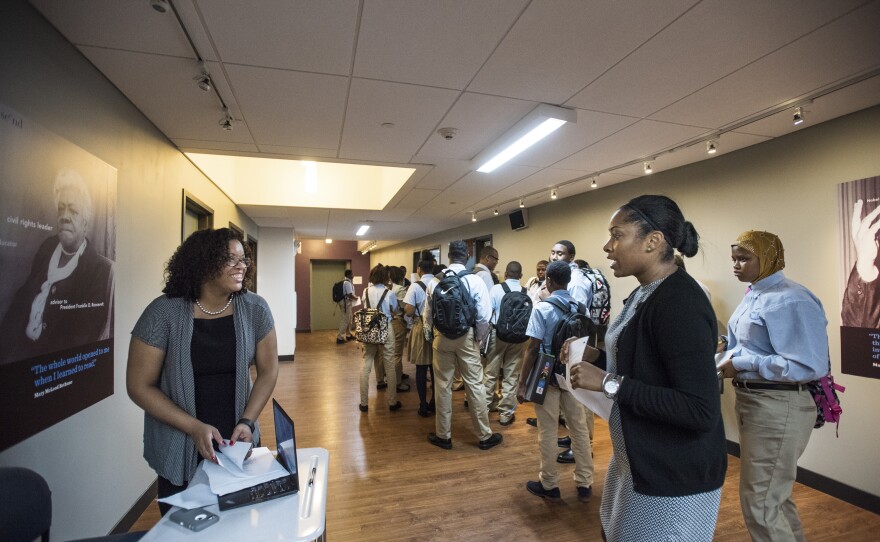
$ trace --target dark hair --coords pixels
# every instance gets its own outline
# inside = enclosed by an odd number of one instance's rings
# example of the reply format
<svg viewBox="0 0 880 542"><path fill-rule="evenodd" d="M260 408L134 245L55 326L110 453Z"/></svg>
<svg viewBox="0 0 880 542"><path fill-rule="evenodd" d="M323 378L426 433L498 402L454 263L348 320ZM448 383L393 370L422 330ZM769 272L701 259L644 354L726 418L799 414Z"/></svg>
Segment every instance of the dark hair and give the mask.
<svg viewBox="0 0 880 542"><path fill-rule="evenodd" d="M434 266L432 272L433 275L438 275L444 271L442 270L445 270L447 266L446 265L441 263Z"/></svg>
<svg viewBox="0 0 880 542"><path fill-rule="evenodd" d="M433 271L434 265L432 261L427 259L421 259L418 264L418 269L424 273L432 273Z"/></svg>
<svg viewBox="0 0 880 542"><path fill-rule="evenodd" d="M229 254L229 241L241 242L246 258L253 258L250 246L244 242L240 233L228 228L222 228L217 230L202 230L194 232L178 247L167 263L164 271L165 285L162 291L168 298L181 297L191 301L198 299L203 284L219 276L225 267ZM255 272L255 266L253 262L246 268L243 285L243 289L235 294L243 293L251 286Z"/></svg>
<svg viewBox="0 0 880 542"><path fill-rule="evenodd" d="M590 268L589 263L582 259L578 259L573 262L581 269L588 269Z"/></svg>
<svg viewBox="0 0 880 542"><path fill-rule="evenodd" d="M490 256L497 257L497 251L494 247L490 246L484 246L480 252L480 260Z"/></svg>
<svg viewBox="0 0 880 542"><path fill-rule="evenodd" d="M465 241L461 240L454 240L449 243L448 256L451 263L462 263L467 261L468 255L467 245Z"/></svg>
<svg viewBox="0 0 880 542"><path fill-rule="evenodd" d="M388 272L389 276L392 282L396 284L402 284L405 274L402 268L398 266L388 266Z"/></svg>
<svg viewBox="0 0 880 542"><path fill-rule="evenodd" d="M677 266L686 271L686 266L684 261L681 255L679 254L675 254L674 257L674 261Z"/></svg>
<svg viewBox="0 0 880 542"><path fill-rule="evenodd" d="M548 265L549 262L546 260L542 260L544 259L540 260L536 263L536 267L539 265L543 264L544 266Z"/></svg>
<svg viewBox="0 0 880 542"><path fill-rule="evenodd" d="M344 276L348 278L352 278L353 277L353 273L351 269L346 269L344 273Z"/></svg>
<svg viewBox="0 0 880 542"><path fill-rule="evenodd" d="M631 200L620 209L625 212L621 219L626 223L633 223L638 225L642 238L652 231L661 231L666 242L666 246L663 253L663 261L673 261L673 249L677 249L683 256L692 257L697 253L699 246L699 236L692 223L685 220L679 206L670 198L660 195L642 195Z"/></svg>
<svg viewBox="0 0 880 542"><path fill-rule="evenodd" d="M521 264L517 261L512 261L507 264L505 271L505 277L508 277L516 279L520 279L522 276L522 268Z"/></svg>
<svg viewBox="0 0 880 542"><path fill-rule="evenodd" d="M567 240L561 240L556 243L565 246L569 254L569 255L574 256L576 253L575 247L573 243Z"/></svg>
<svg viewBox="0 0 880 542"><path fill-rule="evenodd" d="M550 279L555 284L564 288L567 287L571 279L571 273L572 271L568 263L558 260L549 263L545 273L545 277Z"/></svg>
<svg viewBox="0 0 880 542"><path fill-rule="evenodd" d="M386 267L380 263L371 269L369 276L369 281L374 285L384 285L388 277L388 272Z"/></svg>

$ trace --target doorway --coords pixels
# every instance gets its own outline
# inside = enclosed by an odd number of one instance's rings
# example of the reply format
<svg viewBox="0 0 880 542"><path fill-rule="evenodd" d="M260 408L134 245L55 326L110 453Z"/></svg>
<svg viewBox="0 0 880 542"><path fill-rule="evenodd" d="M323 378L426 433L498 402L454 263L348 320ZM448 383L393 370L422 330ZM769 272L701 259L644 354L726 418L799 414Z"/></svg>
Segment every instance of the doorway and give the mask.
<svg viewBox="0 0 880 542"><path fill-rule="evenodd" d="M344 260L312 260L310 276L310 327L311 331L338 329L340 313L337 304L332 301L332 288L333 284L343 279L345 271L351 263Z"/></svg>

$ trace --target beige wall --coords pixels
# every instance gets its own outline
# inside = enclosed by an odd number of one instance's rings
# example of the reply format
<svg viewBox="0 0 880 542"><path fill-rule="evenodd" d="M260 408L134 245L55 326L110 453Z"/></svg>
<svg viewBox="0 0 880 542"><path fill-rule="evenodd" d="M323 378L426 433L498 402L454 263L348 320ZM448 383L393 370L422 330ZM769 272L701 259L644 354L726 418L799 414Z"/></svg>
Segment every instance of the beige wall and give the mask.
<svg viewBox="0 0 880 542"><path fill-rule="evenodd" d="M573 241L580 257L603 270L611 283L614 313L620 309L622 300L637 285L634 278L614 279L608 271L602 247L606 240L607 222L614 209L631 198L646 193L660 193L674 198L702 236L702 251L687 263L688 271L710 288L719 321L723 327L744 293L744 286L732 277L729 246L744 229L763 229L779 234L786 248L786 275L810 288L822 301L826 311L833 372L847 388L841 398L845 412L838 440L832 426L816 431L799 465L809 470L876 495L880 495L880 462L876 462L876 448L880 438L880 427L875 418L880 409L880 381L840 374L840 275L836 184L880 174L880 106L736 152L722 155L692 165L550 203L529 209L529 228L511 232L507 217L493 218L372 253L372 262L407 264L414 250L442 243L444 255L450 240L490 234L500 255L499 271L512 259L520 261L531 276L536 260L547 259L551 245L560 238ZM728 385L722 400L728 439L739 442L733 414L733 395Z"/></svg>
<svg viewBox="0 0 880 542"><path fill-rule="evenodd" d="M256 224L242 213L147 121L95 68L23 1L5 2L2 9L3 30L0 34L0 102L118 169L118 183L114 395L0 454L0 465L26 466L45 476L53 494L53 541L107 534L156 478L142 458L143 413L127 397L124 381L129 334L139 314L151 299L160 294L163 264L180 242L182 189L186 189L215 210L215 225L224 226L231 220L253 237L260 237Z"/></svg>

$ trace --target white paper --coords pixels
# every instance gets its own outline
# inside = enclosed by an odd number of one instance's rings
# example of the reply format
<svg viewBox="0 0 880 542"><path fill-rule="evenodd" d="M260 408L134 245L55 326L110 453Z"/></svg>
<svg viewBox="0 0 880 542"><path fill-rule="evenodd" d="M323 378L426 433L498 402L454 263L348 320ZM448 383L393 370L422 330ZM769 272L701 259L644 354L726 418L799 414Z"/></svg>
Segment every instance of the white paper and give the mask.
<svg viewBox="0 0 880 542"><path fill-rule="evenodd" d="M260 483L289 475L288 471L276 460L268 448L254 448L250 458L243 463L243 468L237 472L208 461L203 461L202 464L207 474L211 491L216 494L222 495L252 486Z"/></svg>
<svg viewBox="0 0 880 542"><path fill-rule="evenodd" d="M239 441L232 445L221 446L217 458L219 464L232 472L236 472L229 466L234 466L237 471L242 471L244 462L252 447L252 443L243 441Z"/></svg>
<svg viewBox="0 0 880 542"><path fill-rule="evenodd" d="M581 362L584 351L589 341L589 337L583 337L569 344L568 353L568 361L566 369L566 377L564 378L559 375L555 375L561 388L571 393L576 400L604 419L608 420L613 403L612 399L608 399L602 392L596 392L578 388L574 389L571 384L571 373L570 369L571 365Z"/></svg>
<svg viewBox="0 0 880 542"><path fill-rule="evenodd" d="M190 482L186 490L171 496L159 499L160 502L186 509L190 509L218 504L218 498L216 494L212 493L209 484L207 475L204 469L204 465L209 462L203 461L193 478Z"/></svg>

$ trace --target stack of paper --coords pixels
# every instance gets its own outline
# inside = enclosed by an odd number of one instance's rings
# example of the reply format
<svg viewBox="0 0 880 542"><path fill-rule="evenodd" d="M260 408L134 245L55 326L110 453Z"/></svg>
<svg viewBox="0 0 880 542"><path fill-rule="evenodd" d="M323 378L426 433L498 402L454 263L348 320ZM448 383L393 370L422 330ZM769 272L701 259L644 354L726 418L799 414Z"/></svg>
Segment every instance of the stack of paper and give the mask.
<svg viewBox="0 0 880 542"><path fill-rule="evenodd" d="M583 337L569 344L568 355L568 366L565 372L566 376L555 375L559 384L561 389L569 391L577 401L583 404L593 412L603 418L607 420L614 402L605 396L603 392L599 392L572 388L570 366L582 362L584 351L588 343L589 337Z"/></svg>

